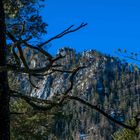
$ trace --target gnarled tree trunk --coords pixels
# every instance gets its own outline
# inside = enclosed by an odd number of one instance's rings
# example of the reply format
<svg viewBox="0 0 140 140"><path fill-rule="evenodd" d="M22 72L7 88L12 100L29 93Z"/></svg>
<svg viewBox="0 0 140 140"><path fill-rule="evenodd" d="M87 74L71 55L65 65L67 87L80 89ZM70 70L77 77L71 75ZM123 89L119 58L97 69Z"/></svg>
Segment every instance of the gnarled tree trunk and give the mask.
<svg viewBox="0 0 140 140"><path fill-rule="evenodd" d="M7 71L0 71L0 140L10 140L10 115L9 106L9 102L10 98L9 100L8 84ZM6 54L7 56L6 51L7 53L6 44L6 34L5 17L3 5L3 1L5 0L0 0L0 67L6 67L7 64L6 59Z"/></svg>

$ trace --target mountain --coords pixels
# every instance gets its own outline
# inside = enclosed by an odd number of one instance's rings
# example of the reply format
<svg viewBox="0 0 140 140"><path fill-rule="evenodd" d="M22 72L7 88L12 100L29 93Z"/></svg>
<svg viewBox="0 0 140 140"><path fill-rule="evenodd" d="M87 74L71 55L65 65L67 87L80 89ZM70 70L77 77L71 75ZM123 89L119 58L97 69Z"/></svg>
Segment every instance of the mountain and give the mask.
<svg viewBox="0 0 140 140"><path fill-rule="evenodd" d="M117 58L105 55L95 50L85 51L82 53L76 53L76 51L70 48L67 47L59 49L57 55L62 54L60 55L66 56L54 64L61 65L61 70L71 70L79 66L85 66L87 67L78 71L74 78L74 85L73 89L69 94L77 96L87 101L92 104L97 105L106 112L113 117L119 121L124 122L128 120L140 110L140 70L126 62L123 62ZM55 120L55 124L51 131L53 132L48 136L48 140L51 140L52 134L59 140L112 140L112 135L115 131L119 129L120 127L98 113L79 103L75 101L67 101L60 110L70 117L62 118L58 118ZM14 80L18 83L21 79L21 82L16 90L20 89L27 94L28 92L32 96L44 99L53 99L58 96L65 92L70 85L69 80L69 73L65 72L63 73L58 71L44 77L43 80L33 77L32 78L33 83L39 88L33 88L29 82L27 76L19 74ZM30 67L41 67L47 64L46 58L41 54L37 52L32 52L29 50L25 50L24 53Z"/></svg>

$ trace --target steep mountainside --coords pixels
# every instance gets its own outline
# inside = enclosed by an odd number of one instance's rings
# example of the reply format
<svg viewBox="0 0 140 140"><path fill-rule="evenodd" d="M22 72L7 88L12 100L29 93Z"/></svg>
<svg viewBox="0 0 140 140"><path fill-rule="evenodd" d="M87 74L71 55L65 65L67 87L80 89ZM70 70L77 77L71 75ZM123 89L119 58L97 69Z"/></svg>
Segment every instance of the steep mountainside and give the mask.
<svg viewBox="0 0 140 140"><path fill-rule="evenodd" d="M87 101L92 104L96 104L97 105L104 110L113 117L123 122L129 119L136 113L140 110L140 71L136 68L129 64L125 62L122 63L118 58L116 58L104 55L94 50L86 51L82 53L77 54L74 49L67 48L63 48L58 51L58 53L67 56L56 63L62 65L61 70L70 70L78 66L86 66L86 68L79 70L74 79L74 86L73 90L69 93L77 96ZM55 121L55 125L52 129L52 133L47 139L51 140L52 134L53 134L59 140L109 140L113 139L111 136L119 127L112 122L108 120L97 112L86 107L74 101L70 101L61 109L71 117L65 119L60 118ZM18 74L20 75L14 79L18 83L19 79L22 79L22 83L20 83L18 88L22 89L25 93L29 92L31 96L36 96L40 98L47 99L51 99L58 95L62 94L69 86L69 73L65 73L57 72L50 75L43 77L45 78L40 80L33 77L33 82L37 85L38 89L34 88L30 85L26 76ZM44 56L35 52L30 52L29 50L25 50L25 57L28 58L30 67L40 67L47 63Z"/></svg>

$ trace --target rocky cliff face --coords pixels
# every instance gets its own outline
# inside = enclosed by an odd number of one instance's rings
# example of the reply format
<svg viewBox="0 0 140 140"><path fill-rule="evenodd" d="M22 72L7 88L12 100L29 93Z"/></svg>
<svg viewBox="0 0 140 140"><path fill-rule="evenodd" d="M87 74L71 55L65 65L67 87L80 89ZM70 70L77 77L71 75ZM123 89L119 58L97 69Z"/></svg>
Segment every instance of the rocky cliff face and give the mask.
<svg viewBox="0 0 140 140"><path fill-rule="evenodd" d="M62 48L57 52L67 57L61 59L56 63L62 65L61 70L70 70L78 66L87 66L86 68L78 71L74 78L74 89L68 94L73 94L79 97L88 101L92 104L96 104L100 106L104 110L113 117L123 122L131 117L140 110L140 71L131 65L127 63L122 63L119 59L112 57L104 55L94 50L86 51L82 53L77 54L74 49L66 48ZM97 112L86 107L78 103L70 100L62 110L71 116L69 120L61 119L61 118L56 120L55 127L52 131L57 138L61 140L81 140L88 139L90 140L94 138L94 140L111 140L111 134L119 128L116 125L102 116ZM32 96L36 96L40 98L47 99L52 99L54 96L62 94L69 86L69 73L56 72L50 75L45 76L43 80L33 78L33 82L40 88L37 89L32 87L29 83L27 77L23 75L19 75L16 80L22 79L22 83L21 83L19 88L26 92L30 93ZM30 55L33 53L26 51L29 53L25 53L26 57L30 60L29 63L30 67L40 67L47 63L45 58L40 54Z"/></svg>

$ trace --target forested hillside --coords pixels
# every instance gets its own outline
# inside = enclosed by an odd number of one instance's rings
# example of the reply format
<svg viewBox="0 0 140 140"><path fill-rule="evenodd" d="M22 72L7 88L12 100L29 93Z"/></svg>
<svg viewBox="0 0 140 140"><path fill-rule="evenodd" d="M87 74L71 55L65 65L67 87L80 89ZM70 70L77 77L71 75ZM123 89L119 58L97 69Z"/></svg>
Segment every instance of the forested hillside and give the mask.
<svg viewBox="0 0 140 140"><path fill-rule="evenodd" d="M18 91L19 90L26 94L24 95L29 95L43 99L55 100L62 96L60 95L65 92L69 85L69 74L67 71L79 66L86 66L85 68L78 71L73 80L74 84L73 89L69 93L69 95L77 96L84 100L85 100L94 105L96 105L107 113L112 117L121 122L127 121L136 115L140 110L140 84L140 72L138 68L126 62L122 61L117 58L111 57L100 53L95 50L86 51L82 53L76 53L76 51L70 48L66 47L58 51L57 55L66 56L55 63L56 65L60 65L61 69L52 69L56 72L43 77L45 79L40 79L33 77L32 81L37 88L33 87L30 83L27 77L23 74L16 75L16 77L14 73L9 73L9 80L13 84L9 84ZM76 101L70 100L66 100L63 106L58 108L54 109L52 114L58 114L54 117L44 117L42 123L43 123L42 127L49 129L44 131L42 139L40 135L39 139L50 140L54 139L61 140L111 140L113 133L120 129L119 125L117 125L103 116L98 112L87 107ZM45 64L47 64L45 57L39 53L35 51L31 51L30 49L24 49L24 57L28 60L28 64L31 68L36 67L41 67ZM13 132L15 134L21 135L22 131L18 130L19 132L16 131L19 126L12 126ZM13 122L19 120L24 118L20 117L17 119L15 116L15 120L13 117ZM9 59L9 63L14 63L14 61L10 62L11 57ZM42 117L47 114L41 114ZM37 126L36 130L40 128ZM65 71L67 72L62 72L61 70ZM34 125L40 125L39 123ZM35 136L34 139L38 139ZM38 119L36 116L35 120Z"/></svg>

